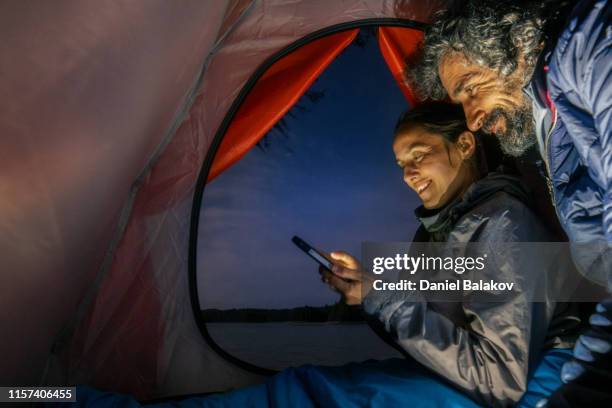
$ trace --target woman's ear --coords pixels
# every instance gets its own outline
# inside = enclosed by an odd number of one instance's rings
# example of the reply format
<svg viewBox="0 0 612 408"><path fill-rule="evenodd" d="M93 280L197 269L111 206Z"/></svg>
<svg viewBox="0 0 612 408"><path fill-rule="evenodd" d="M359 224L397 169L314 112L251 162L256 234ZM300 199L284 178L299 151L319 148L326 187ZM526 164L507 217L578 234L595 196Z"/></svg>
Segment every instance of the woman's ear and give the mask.
<svg viewBox="0 0 612 408"><path fill-rule="evenodd" d="M465 131L460 134L456 142L457 147L462 160L466 160L471 158L474 154L476 149L476 141L475 137L473 133L469 131Z"/></svg>

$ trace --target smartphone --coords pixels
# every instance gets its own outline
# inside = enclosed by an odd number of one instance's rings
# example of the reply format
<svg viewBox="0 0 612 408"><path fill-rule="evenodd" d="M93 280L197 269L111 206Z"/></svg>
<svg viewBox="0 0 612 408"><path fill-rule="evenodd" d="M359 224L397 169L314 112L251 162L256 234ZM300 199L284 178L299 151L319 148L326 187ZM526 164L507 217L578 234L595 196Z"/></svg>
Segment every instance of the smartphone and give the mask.
<svg viewBox="0 0 612 408"><path fill-rule="evenodd" d="M327 269L331 271L333 265L331 261L326 258L322 253L315 249L299 237L295 235L292 239L292 242L321 265Z"/></svg>

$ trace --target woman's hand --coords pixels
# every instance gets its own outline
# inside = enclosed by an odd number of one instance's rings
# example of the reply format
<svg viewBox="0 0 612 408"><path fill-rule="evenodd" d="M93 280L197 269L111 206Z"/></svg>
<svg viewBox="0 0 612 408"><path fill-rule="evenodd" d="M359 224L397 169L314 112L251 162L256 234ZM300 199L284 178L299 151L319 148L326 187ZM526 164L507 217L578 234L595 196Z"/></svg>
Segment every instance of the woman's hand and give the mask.
<svg viewBox="0 0 612 408"><path fill-rule="evenodd" d="M340 293L344 302L348 305L357 305L361 304L363 298L371 288L371 284L368 277L364 272L358 261L352 256L346 252L338 251L329 253L329 258L333 259L334 265L331 272L327 269L323 267L318 268L323 282L329 285L331 289Z"/></svg>

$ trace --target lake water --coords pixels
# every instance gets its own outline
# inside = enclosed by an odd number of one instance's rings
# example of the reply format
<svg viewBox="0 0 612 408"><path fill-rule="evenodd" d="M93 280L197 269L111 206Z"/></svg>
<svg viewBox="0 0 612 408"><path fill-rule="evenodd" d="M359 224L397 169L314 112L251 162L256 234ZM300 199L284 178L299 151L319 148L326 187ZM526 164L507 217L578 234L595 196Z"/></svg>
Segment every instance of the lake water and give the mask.
<svg viewBox="0 0 612 408"><path fill-rule="evenodd" d="M329 365L339 365L354 361L362 361L370 359L382 359L401 357L400 353L388 345L375 334L367 324L282 322L280 323L207 323L208 331L216 343L229 353L242 360L261 367L279 370L284 368L306 364Z"/></svg>

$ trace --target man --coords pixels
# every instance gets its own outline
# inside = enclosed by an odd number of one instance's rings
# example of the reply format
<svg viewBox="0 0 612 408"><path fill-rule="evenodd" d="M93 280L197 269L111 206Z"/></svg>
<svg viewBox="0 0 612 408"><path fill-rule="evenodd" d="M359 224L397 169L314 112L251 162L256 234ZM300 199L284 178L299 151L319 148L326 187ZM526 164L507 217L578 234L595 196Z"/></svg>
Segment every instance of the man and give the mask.
<svg viewBox="0 0 612 408"><path fill-rule="evenodd" d="M583 245L573 245L575 263L584 274L612 290L612 90L612 8L603 0L584 0L572 5L569 1L526 3L473 0L450 9L440 15L427 31L420 61L408 69L408 80L422 98L448 99L463 106L469 129L496 135L506 155L520 156L536 145L545 163L549 186L558 217L570 241L588 243L586 252ZM577 341L573 360L563 367L562 378L568 384L551 398L550 405L561 406L596 405L610 400L612 345L612 300L600 303L590 321L592 327Z"/></svg>

